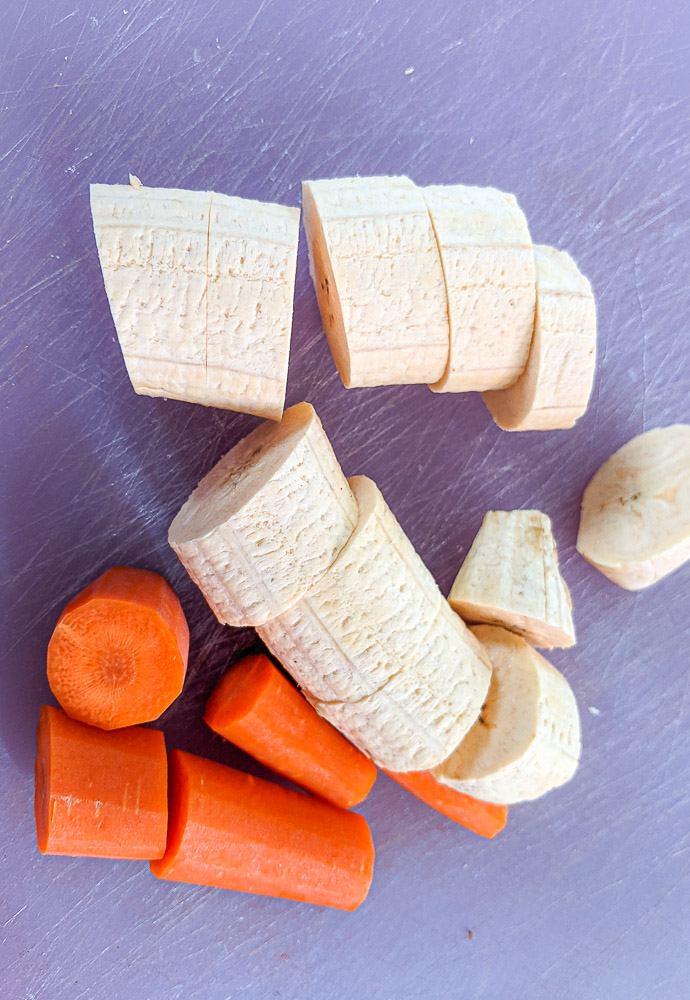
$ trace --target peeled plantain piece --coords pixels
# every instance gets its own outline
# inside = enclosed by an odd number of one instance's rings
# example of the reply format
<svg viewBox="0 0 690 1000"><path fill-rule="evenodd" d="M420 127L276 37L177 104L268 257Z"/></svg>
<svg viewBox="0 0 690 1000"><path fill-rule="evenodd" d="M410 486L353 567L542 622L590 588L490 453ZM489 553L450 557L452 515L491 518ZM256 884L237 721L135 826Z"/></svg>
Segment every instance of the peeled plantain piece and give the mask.
<svg viewBox="0 0 690 1000"><path fill-rule="evenodd" d="M133 177L130 185L91 185L92 218L106 291L128 373L136 393L178 399L280 419L283 409L288 366L300 210L207 192L145 187Z"/></svg>
<svg viewBox="0 0 690 1000"><path fill-rule="evenodd" d="M570 780L577 768L580 754L580 725L576 699L566 679L544 658L519 637L499 627L483 625L471 629L489 654L493 665L491 685L479 719L451 756L433 771L437 780L459 791L484 801L508 805L534 799Z"/></svg>
<svg viewBox="0 0 690 1000"><path fill-rule="evenodd" d="M577 544L579 553L611 581L628 590L638 590L649 586L678 568L690 558L690 425L677 424L648 431L627 442L604 463L594 475L584 491Z"/></svg>
<svg viewBox="0 0 690 1000"><path fill-rule="evenodd" d="M288 612L258 628L259 636L295 679L318 710L379 765L397 771L425 769L446 758L476 719L489 684L488 658L462 621L454 614L373 482L363 476L348 480L358 503L359 517L355 531L326 574Z"/></svg>
<svg viewBox="0 0 690 1000"><path fill-rule="evenodd" d="M570 429L585 411L591 394L596 362L596 307L590 284L568 254L548 246L534 245L537 303L534 329L527 366L517 381L508 388L483 393L483 398L496 423L504 430L514 431Z"/></svg>
<svg viewBox="0 0 690 1000"><path fill-rule="evenodd" d="M444 277L430 220L420 189L407 177L356 177L330 180L307 181L302 184L304 221L309 248L310 266L325 332L335 362L345 387L433 382L443 375L449 351L449 330Z"/></svg>
<svg viewBox="0 0 690 1000"><path fill-rule="evenodd" d="M282 613L300 598L326 571L350 537L357 522L357 505L316 412L310 404L302 403L288 409L280 423L264 422L226 454L199 484L171 524L168 540L221 623L233 625L258 625Z"/></svg>
<svg viewBox="0 0 690 1000"><path fill-rule="evenodd" d="M452 186L429 186L422 190L434 228L444 272L450 327L450 349L444 373L431 387L435 392L462 392L501 388L516 382L527 362L535 315L535 269L531 239L526 220L514 196L490 187Z"/></svg>
<svg viewBox="0 0 690 1000"><path fill-rule="evenodd" d="M522 636L534 645L547 648L571 646L576 642L569 591L560 573L557 549L548 516L537 510L488 511L450 591L449 601L454 610L468 622L500 625Z"/></svg>

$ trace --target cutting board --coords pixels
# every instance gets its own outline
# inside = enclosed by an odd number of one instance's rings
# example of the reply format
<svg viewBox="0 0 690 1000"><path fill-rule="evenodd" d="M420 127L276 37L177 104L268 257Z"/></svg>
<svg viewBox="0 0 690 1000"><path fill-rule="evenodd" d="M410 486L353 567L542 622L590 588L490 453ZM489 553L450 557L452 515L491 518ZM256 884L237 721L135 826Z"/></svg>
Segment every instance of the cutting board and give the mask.
<svg viewBox="0 0 690 1000"><path fill-rule="evenodd" d="M580 497L591 474L623 442L645 429L690 418L688 361L690 20L683 4L549 0L449 3L442 0L238 0L218 2L27 0L3 7L0 71L0 372L2 629L0 679L0 995L11 1000L282 998L286 1000L397 1000L686 997L690 975L688 601L690 566L639 595L621 591L581 560L574 549ZM103 290L89 214L88 183L126 181L130 170L147 184L209 189L298 206L303 178L404 172L419 183L489 184L517 194L535 239L570 251L597 294L600 360L591 408L573 431L513 435L498 431L476 394L435 396L425 386L343 390L322 333L303 243L300 247L288 403L306 399L316 406L346 473L373 477L446 593L487 508L538 507L551 515L574 602L579 644L551 658L572 684L581 706L584 750L581 768L572 783L534 804L515 807L500 838L487 843L440 817L381 775L363 809L373 829L378 858L370 898L355 915L155 880L142 864L39 857L32 816L34 733L39 704L51 700L45 677L45 647L62 604L82 586L113 563L145 566L166 574L179 594L192 626L192 654L184 694L160 720L169 744L251 770L257 766L203 727L201 710L221 671L244 652L260 648L254 632L220 627L166 544L167 525L200 476L258 421L249 416L135 395L128 381Z"/></svg>

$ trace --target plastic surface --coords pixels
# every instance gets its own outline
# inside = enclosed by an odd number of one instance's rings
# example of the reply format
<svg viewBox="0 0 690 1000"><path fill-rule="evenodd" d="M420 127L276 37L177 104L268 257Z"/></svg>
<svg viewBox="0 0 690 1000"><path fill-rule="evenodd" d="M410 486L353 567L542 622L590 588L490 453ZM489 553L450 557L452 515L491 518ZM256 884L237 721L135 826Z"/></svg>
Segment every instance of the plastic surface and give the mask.
<svg viewBox="0 0 690 1000"><path fill-rule="evenodd" d="M626 593L602 577L574 552L580 496L593 471L628 438L653 426L689 419L687 254L690 180L688 10L675 0L648 5L633 0L448 3L444 0L308 0L68 3L4 3L0 44L0 436L0 649L0 996L5 1000L83 1000L107 995L110 1000L305 1000L482 1000L497 997L536 1000L682 1000L689 978L690 633L687 612L690 566L640 594ZM477 395L435 395L423 386L343 390L324 338L301 239L288 402L313 401L347 474L372 475L446 593L487 509L538 507L551 516L574 605L579 645L552 656L577 693L583 718L583 761L574 781L538 802L512 809L505 832L486 842L441 817L381 775L365 805L378 856L370 897L355 915L153 880L144 863L41 858L35 845L32 806L37 707L50 697L44 670L46 644L65 600L110 565L133 564L160 571L173 583L190 621L192 649L184 693L162 720L169 745L240 767L252 766L203 725L203 706L228 661L259 647L252 631L220 627L166 543L167 526L190 490L218 458L258 421L245 415L135 395L127 377L106 300L89 215L88 182L125 182L130 171L150 185L175 185L297 204L303 177L405 172L419 183L490 184L517 194L536 241L568 249L592 283L599 307L599 364L591 407L572 432L501 433Z"/></svg>

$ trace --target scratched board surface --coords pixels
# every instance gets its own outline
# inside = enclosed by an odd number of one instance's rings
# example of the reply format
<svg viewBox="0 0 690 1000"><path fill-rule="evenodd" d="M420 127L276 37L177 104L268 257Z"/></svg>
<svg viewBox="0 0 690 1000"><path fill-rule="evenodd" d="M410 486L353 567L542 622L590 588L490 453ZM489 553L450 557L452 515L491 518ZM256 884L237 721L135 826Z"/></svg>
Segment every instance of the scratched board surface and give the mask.
<svg viewBox="0 0 690 1000"><path fill-rule="evenodd" d="M637 596L614 587L581 560L574 550L580 495L591 474L612 451L641 430L689 418L687 251L690 245L690 16L683 2L508 0L459 4L436 0L119 1L3 0L0 6L0 422L1 581L0 749L0 997L5 998L165 998L322 1000L430 998L682 998L690 978L688 605L689 567ZM205 729L199 714L218 676L241 652L260 648L253 631L220 628L166 543L167 525L192 487L218 457L257 423L249 416L135 395L127 379L102 284L89 216L88 182L125 182L130 170L150 185L209 189L297 205L304 177L405 172L418 182L490 184L518 194L535 239L569 250L592 281L598 300L600 358L592 407L572 432L512 435L498 431L477 395L433 396L424 386L343 390L322 333L303 244L300 248L288 402L313 401L347 473L372 475L446 592L487 508L539 507L552 516L575 606L579 645L552 658L577 691L585 750L574 782L540 801L512 809L507 830L494 842L483 841L432 812L382 776L363 809L373 829L378 859L370 898L355 915L279 901L155 881L144 864L39 857L31 812L37 706L49 698L44 650L60 608L73 593L113 563L136 564L166 573L182 599L192 629L192 655L184 693L160 721L170 745L252 769L252 763Z"/></svg>

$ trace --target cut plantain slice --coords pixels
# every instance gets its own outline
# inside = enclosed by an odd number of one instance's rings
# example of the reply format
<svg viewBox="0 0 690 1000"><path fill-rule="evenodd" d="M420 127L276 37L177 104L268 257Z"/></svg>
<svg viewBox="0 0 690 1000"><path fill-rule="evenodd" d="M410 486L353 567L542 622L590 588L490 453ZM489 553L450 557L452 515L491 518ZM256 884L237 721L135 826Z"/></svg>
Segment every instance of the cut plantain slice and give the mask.
<svg viewBox="0 0 690 1000"><path fill-rule="evenodd" d="M459 791L484 801L508 805L534 799L570 780L577 768L580 754L580 723L575 697L567 681L549 662L519 637L501 628L493 626L477 626L471 630L485 647L492 661L493 671L489 693L479 719L451 756L433 771L437 780Z"/></svg>
<svg viewBox="0 0 690 1000"><path fill-rule="evenodd" d="M346 387L432 382L441 377L446 365L449 347L449 328L443 272L429 216L421 192L408 177L358 177L305 182L303 186L304 221L310 253L310 267L325 331L336 366Z"/></svg>
<svg viewBox="0 0 690 1000"><path fill-rule="evenodd" d="M91 185L91 202L94 230L108 299L127 369L136 393L173 398L280 419L283 409L288 366L300 210L207 192L145 187L134 177L129 185Z"/></svg>
<svg viewBox="0 0 690 1000"><path fill-rule="evenodd" d="M596 363L596 308L591 286L568 254L548 246L534 245L536 272L537 304L534 330L527 366L517 381L509 388L483 393L483 398L497 425L507 431L570 429L586 410L591 393Z"/></svg>
<svg viewBox="0 0 690 1000"><path fill-rule="evenodd" d="M422 190L434 228L444 272L450 327L450 349L444 374L430 387L437 392L462 392L501 388L516 382L527 362L535 315L535 270L531 239L526 220L514 196L489 187L452 186L429 186Z"/></svg>
<svg viewBox="0 0 690 1000"><path fill-rule="evenodd" d="M365 477L355 477L349 481L359 507L358 527L329 570L313 588L281 617L268 622L257 631L268 647L297 681L317 709L380 766L399 771L425 769L445 759L475 720L488 688L490 671L485 653L461 620L454 614L373 482Z"/></svg>
<svg viewBox="0 0 690 1000"><path fill-rule="evenodd" d="M169 542L221 622L232 625L258 625L286 611L323 575L346 543L357 523L357 504L316 413L310 404L302 403L288 409L280 423L265 422L228 452L201 482L175 518L169 530Z"/></svg>
<svg viewBox="0 0 690 1000"><path fill-rule="evenodd" d="M628 590L638 590L649 586L675 570L690 559L690 425L678 424L652 430L633 438L612 455L594 475L584 491L577 545L579 553L613 582Z"/></svg>
<svg viewBox="0 0 690 1000"><path fill-rule="evenodd" d="M468 622L500 625L523 636L534 645L547 648L571 646L576 642L570 594L560 573L557 549L548 516L537 510L488 511L450 591L449 601L454 610Z"/></svg>

